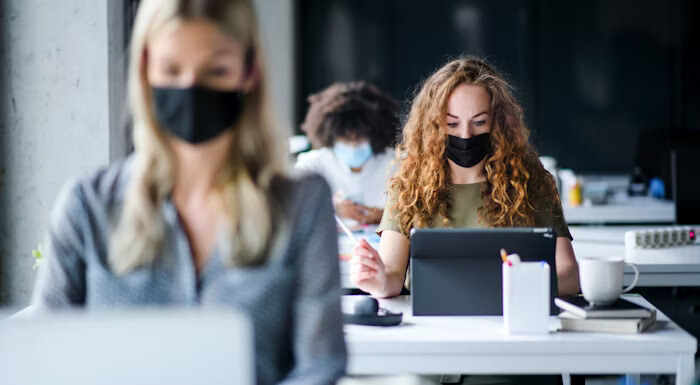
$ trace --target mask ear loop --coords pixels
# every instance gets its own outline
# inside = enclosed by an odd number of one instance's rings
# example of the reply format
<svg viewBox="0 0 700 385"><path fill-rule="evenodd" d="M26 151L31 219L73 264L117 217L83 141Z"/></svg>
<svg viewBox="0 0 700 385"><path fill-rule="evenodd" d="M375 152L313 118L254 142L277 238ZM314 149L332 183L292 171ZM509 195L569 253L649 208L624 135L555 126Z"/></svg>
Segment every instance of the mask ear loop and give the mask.
<svg viewBox="0 0 700 385"><path fill-rule="evenodd" d="M255 58L256 56L253 48L251 47L246 50L244 59L245 69L245 74L246 78L250 76L252 74L254 67L255 62Z"/></svg>
<svg viewBox="0 0 700 385"><path fill-rule="evenodd" d="M256 57L255 50L251 47L246 50L244 60L244 65L245 67L243 81L245 85L243 90L246 92L250 92L257 82L259 77L259 73L260 69L256 64Z"/></svg>

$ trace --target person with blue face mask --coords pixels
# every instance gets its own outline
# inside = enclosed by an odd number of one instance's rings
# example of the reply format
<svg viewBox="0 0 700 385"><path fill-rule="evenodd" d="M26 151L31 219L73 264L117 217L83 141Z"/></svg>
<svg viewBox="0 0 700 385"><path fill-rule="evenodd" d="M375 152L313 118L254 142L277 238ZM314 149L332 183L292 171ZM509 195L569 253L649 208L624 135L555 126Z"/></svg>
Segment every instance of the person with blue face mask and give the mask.
<svg viewBox="0 0 700 385"><path fill-rule="evenodd" d="M334 195L334 205L337 213L342 217L351 220L349 224L377 224L381 219L386 198L386 185L395 170L393 164L395 153L392 147L396 137L399 124L397 113L398 108L397 103L374 86L365 82L335 83L321 92L309 97L310 106L301 130L307 133L313 149L308 152L300 154L295 168L318 173L323 176L329 184Z"/></svg>

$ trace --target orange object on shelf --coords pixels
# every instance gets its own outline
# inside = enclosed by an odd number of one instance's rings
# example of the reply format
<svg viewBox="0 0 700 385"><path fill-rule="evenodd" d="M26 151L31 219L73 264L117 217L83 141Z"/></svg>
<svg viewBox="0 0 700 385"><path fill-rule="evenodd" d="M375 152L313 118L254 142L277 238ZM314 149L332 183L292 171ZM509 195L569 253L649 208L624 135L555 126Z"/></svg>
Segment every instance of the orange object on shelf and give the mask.
<svg viewBox="0 0 700 385"><path fill-rule="evenodd" d="M569 190L569 205L572 206L577 206L581 205L583 200L582 195L582 191L581 184L579 180L575 180L577 181L572 185L571 186Z"/></svg>

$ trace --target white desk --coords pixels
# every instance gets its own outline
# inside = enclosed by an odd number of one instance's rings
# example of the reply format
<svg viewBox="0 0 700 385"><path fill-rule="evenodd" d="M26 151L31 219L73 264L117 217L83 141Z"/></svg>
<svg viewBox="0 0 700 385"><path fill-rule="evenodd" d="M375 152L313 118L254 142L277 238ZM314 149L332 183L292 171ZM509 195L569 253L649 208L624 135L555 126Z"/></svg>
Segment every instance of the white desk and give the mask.
<svg viewBox="0 0 700 385"><path fill-rule="evenodd" d="M543 336L505 336L501 316L465 317L411 317L409 296L402 296L391 299L379 301L382 308L405 313L402 325L388 328L352 325L345 325L346 340L349 352L348 373L353 374L384 375L404 373L430 375L453 373L486 374L616 374L676 373L676 384L689 385L694 377L694 357L697 347L695 339L659 313L657 318L668 322L663 328L652 332L634 335L573 332L558 332ZM353 302L360 296L344 296L343 301L344 312L351 311ZM634 295L633 302L651 306L642 298ZM551 324L555 325L559 322L553 316Z"/></svg>
<svg viewBox="0 0 700 385"><path fill-rule="evenodd" d="M693 246L683 246L683 253L677 253L669 249L663 249L653 250L643 257L628 260L637 265L640 271L640 277L637 286L643 287L664 286L700 286L700 243ZM647 228L651 226L615 226L611 227L577 226L571 226L570 231L574 239L572 244L577 258L588 256L616 256L625 257L624 231ZM628 266L625 271L625 284L630 284L635 275Z"/></svg>
<svg viewBox="0 0 700 385"><path fill-rule="evenodd" d="M565 204L563 207L564 215L568 223L573 224L623 224L646 223L675 223L675 206L673 202L656 199L649 197L635 197L620 201L612 201L611 203L603 205L581 206L572 207Z"/></svg>

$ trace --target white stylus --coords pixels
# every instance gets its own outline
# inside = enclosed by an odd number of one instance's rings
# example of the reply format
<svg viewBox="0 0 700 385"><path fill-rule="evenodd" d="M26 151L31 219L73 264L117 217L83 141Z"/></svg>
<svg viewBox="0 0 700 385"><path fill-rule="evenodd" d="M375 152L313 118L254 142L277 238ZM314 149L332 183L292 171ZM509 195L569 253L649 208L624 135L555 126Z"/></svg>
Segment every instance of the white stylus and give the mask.
<svg viewBox="0 0 700 385"><path fill-rule="evenodd" d="M350 238L354 243L354 244L359 246L359 243L347 226L344 223L338 216L337 214L334 214L336 222L337 222L344 231Z"/></svg>

